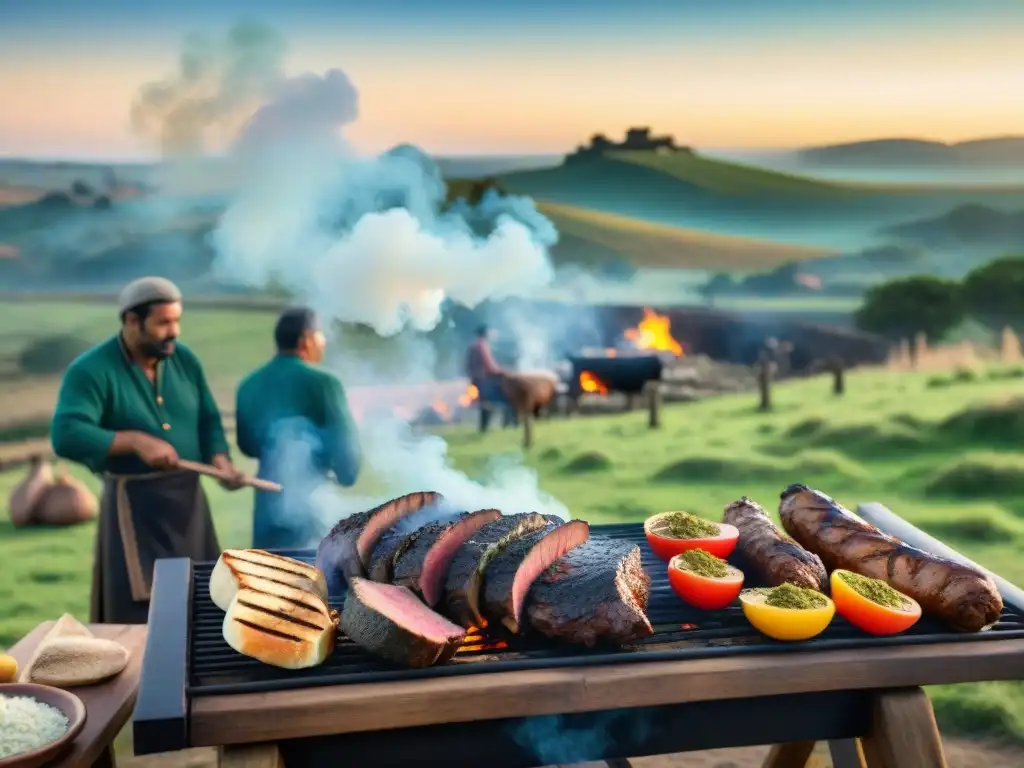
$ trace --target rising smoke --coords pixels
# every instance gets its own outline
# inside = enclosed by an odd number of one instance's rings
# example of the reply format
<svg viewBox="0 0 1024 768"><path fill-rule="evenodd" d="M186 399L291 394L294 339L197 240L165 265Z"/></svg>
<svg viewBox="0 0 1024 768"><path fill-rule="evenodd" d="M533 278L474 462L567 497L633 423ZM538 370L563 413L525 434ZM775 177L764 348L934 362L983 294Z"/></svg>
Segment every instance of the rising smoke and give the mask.
<svg viewBox="0 0 1024 768"><path fill-rule="evenodd" d="M524 294L548 284L553 276L547 250L558 234L528 199L486 195L479 205L445 206L446 189L437 165L423 152L407 144L376 157L357 157L344 137L343 128L359 119L359 93L343 70L287 78L284 71L284 43L274 31L256 24L238 25L219 47L208 40L189 40L176 76L142 89L132 111L135 124L173 156L209 149L227 134L234 136L224 161L235 187L211 238L216 251L214 270L220 280L251 287L282 286L326 320L362 323L389 337L408 327L423 331L436 327L448 300L471 308L488 299ZM418 435L398 418L367 416L359 427L366 470L393 495L415 490L437 490L464 510L492 506L511 512L534 510L565 515L566 507L539 491L536 475L522 466L492 465L486 486L449 467L445 442L437 437ZM301 477L309 447L296 440L291 477L281 481L314 498L324 527L373 501L311 486L311 472ZM415 379L431 377L421 339L409 357L425 363ZM362 366L341 352L339 367Z"/></svg>

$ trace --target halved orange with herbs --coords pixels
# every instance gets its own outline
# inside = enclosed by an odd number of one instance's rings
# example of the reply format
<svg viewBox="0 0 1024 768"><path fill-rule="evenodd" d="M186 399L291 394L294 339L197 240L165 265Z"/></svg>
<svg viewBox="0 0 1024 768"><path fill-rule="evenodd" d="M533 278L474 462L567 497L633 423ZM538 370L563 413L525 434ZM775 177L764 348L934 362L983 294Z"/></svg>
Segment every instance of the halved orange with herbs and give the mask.
<svg viewBox="0 0 1024 768"><path fill-rule="evenodd" d="M897 591L881 580L863 576L847 570L837 569L830 575L830 592L838 613L850 623L865 632L875 635L888 635L900 633L910 628L920 619L922 612L920 605L910 597Z"/></svg>

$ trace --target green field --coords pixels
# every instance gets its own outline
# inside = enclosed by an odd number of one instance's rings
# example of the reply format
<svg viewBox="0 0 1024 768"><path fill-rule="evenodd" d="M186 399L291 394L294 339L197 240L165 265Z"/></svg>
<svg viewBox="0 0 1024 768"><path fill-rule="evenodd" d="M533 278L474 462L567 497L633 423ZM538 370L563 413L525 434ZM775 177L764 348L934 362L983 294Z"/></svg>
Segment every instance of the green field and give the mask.
<svg viewBox="0 0 1024 768"><path fill-rule="evenodd" d="M830 250L672 226L571 205L540 201L538 209L555 224L561 239L553 250L554 257L561 263L590 263L595 252L606 258L617 258L635 267L711 270L722 272L767 270L786 262L808 259L833 254Z"/></svg>
<svg viewBox="0 0 1024 768"><path fill-rule="evenodd" d="M563 501L575 515L596 522L642 519L654 511L683 508L717 519L725 503L747 494L772 509L783 486L796 481L818 486L848 505L879 500L917 525L1015 583L1024 584L1024 451L1019 440L1024 428L1024 399L1024 370L1006 367L952 375L862 372L849 375L847 397L835 399L824 377L776 387L776 411L767 415L757 412L750 394L666 407L663 429L652 434L641 413L541 422L528 463L539 472L543 488ZM12 564L0 571L0 645L10 642L40 622L66 611L85 615L91 555L92 525L69 530L13 530L5 523L0 524L0 561ZM944 732L1024 741L1024 682L949 687L931 691ZM471 475L480 475L497 456L518 454L518 433L502 430L482 437L466 429L445 430L454 463ZM223 546L244 546L248 543L250 498L246 492L230 494L208 486ZM0 474L0 491L6 494L24 472ZM372 477L360 484L368 491Z"/></svg>

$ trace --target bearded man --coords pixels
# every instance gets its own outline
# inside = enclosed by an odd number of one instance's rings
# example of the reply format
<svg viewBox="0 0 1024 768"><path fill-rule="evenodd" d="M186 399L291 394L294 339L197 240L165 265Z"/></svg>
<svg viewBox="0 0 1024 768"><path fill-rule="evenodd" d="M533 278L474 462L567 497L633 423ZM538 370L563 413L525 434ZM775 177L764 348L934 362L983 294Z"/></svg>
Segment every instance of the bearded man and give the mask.
<svg viewBox="0 0 1024 768"><path fill-rule="evenodd" d="M157 277L145 277L126 285L118 301L121 331L74 359L63 377L51 426L51 442L57 456L81 464L104 478L95 546L90 622L99 623L138 624L147 621L154 562L159 558L184 557L207 561L218 559L220 551L206 496L197 473L178 468L179 459L214 464L230 478L221 484L235 490L240 476L231 461L219 411L197 356L179 341L183 294L171 281Z"/></svg>

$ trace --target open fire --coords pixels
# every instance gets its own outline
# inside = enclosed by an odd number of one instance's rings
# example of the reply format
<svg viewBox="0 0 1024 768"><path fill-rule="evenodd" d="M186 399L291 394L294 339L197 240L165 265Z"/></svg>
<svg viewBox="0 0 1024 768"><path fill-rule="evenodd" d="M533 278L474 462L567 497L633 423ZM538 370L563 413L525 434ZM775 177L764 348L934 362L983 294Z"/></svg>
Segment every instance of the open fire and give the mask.
<svg viewBox="0 0 1024 768"><path fill-rule="evenodd" d="M626 329L621 337L628 350L670 354L679 358L685 354L682 344L671 335L671 319L667 316L659 314L651 308L644 308L644 318L633 328ZM589 394L606 395L610 390L609 385L592 371L583 370L579 375L579 386L583 393ZM619 356L619 348L608 348L603 351L604 357L614 358Z"/></svg>

